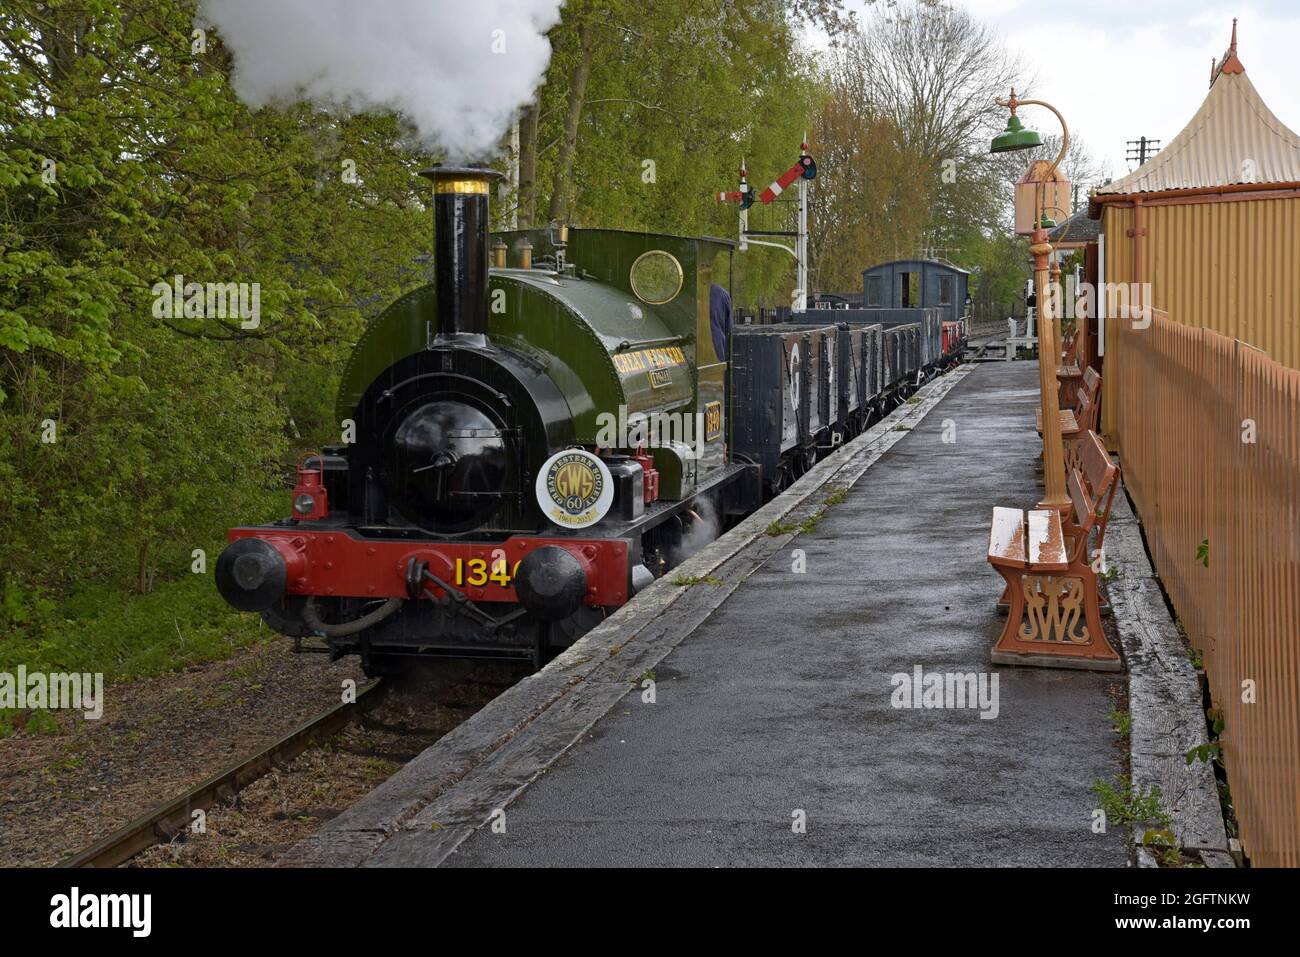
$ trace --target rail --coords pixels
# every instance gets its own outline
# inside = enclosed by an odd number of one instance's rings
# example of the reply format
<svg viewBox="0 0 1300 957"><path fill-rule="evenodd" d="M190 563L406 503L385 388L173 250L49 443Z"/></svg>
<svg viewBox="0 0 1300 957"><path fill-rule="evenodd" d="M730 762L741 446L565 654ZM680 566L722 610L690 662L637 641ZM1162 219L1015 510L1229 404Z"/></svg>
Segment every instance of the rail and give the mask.
<svg viewBox="0 0 1300 957"><path fill-rule="evenodd" d="M292 760L318 742L335 734L349 724L362 712L378 704L382 696L383 683L377 679L359 689L355 701L336 705L249 757L200 783L84 849L61 861L58 866L72 868L97 867L114 867L126 862L148 848L169 840L190 826L193 812L208 807L237 793L277 766Z"/></svg>

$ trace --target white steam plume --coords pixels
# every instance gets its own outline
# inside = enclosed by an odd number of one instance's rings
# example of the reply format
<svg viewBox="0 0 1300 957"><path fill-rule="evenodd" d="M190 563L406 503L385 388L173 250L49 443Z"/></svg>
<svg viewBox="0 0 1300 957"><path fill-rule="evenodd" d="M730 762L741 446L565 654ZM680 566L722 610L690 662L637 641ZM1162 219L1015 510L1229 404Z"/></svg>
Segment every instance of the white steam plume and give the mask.
<svg viewBox="0 0 1300 957"><path fill-rule="evenodd" d="M306 98L322 106L352 109L391 108L407 116L430 146L443 148L453 161L484 158L493 151L517 107L531 98L552 55L546 31L558 21L560 0L201 0L199 20L216 27L234 57L233 89L251 107Z"/></svg>

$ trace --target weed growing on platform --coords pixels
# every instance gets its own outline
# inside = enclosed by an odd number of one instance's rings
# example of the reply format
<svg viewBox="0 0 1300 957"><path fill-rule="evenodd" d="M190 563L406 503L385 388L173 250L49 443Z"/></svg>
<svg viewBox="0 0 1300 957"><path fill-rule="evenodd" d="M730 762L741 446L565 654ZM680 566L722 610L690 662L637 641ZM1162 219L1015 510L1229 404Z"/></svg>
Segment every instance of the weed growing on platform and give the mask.
<svg viewBox="0 0 1300 957"><path fill-rule="evenodd" d="M798 526L801 532L808 533L814 531L819 524L825 517L828 511L827 507L823 506L818 509L811 515L801 521Z"/></svg>
<svg viewBox="0 0 1300 957"><path fill-rule="evenodd" d="M1222 746L1220 741L1225 725L1222 711L1217 708L1211 708L1206 712L1208 729L1210 737L1209 743L1199 745L1189 750L1185 755L1186 764L1190 766L1194 761L1222 764Z"/></svg>
<svg viewBox="0 0 1300 957"><path fill-rule="evenodd" d="M1123 738L1127 738L1131 736L1132 721L1131 712L1114 709L1107 716L1112 724L1112 729Z"/></svg>
<svg viewBox="0 0 1300 957"><path fill-rule="evenodd" d="M702 584L706 584L716 587L721 587L724 583L722 579L716 576L711 575L705 576L690 576L678 574L673 580L674 584L680 586L692 586Z"/></svg>
<svg viewBox="0 0 1300 957"><path fill-rule="evenodd" d="M792 523L782 522L778 520L774 521L767 527L766 534L771 537L776 537L797 532L804 533L809 533L815 530L828 513L829 508L842 503L846 500L848 488L840 487L831 491L825 499L823 505L810 515L798 522Z"/></svg>
<svg viewBox="0 0 1300 957"><path fill-rule="evenodd" d="M1091 789L1097 794L1108 821L1113 824L1154 823L1164 830L1172 826L1168 814L1160 807L1161 793L1157 786L1144 793L1133 790L1132 783L1119 778L1119 788L1101 779L1095 779Z"/></svg>
<svg viewBox="0 0 1300 957"><path fill-rule="evenodd" d="M1165 827L1160 829L1149 829L1144 832L1141 843L1146 848L1156 855L1162 865L1166 867L1179 867L1182 863L1181 849L1173 832Z"/></svg>

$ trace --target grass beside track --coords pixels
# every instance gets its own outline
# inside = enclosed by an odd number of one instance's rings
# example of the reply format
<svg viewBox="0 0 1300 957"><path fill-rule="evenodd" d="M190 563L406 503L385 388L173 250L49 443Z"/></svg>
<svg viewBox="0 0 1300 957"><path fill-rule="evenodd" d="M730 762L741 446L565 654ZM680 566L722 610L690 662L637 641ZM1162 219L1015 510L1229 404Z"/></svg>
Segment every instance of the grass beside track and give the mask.
<svg viewBox="0 0 1300 957"><path fill-rule="evenodd" d="M15 675L20 664L29 672L103 673L105 686L115 682L158 676L226 657L258 641L282 639L262 624L258 616L234 611L219 596L211 574L191 575L158 583L150 594L142 595L99 584L84 585L44 611L36 620L14 625L0 640L0 671ZM56 733L60 726L51 713L40 708L29 713L0 708L0 738L10 736L19 724L29 733Z"/></svg>

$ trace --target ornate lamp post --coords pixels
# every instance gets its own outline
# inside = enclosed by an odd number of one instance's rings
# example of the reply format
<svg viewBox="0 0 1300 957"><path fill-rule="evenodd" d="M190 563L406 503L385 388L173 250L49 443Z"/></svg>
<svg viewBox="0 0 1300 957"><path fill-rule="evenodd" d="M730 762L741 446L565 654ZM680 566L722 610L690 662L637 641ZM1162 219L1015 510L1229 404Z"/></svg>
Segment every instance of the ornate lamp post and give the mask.
<svg viewBox="0 0 1300 957"><path fill-rule="evenodd" d="M1034 259L1034 284L1037 303L1040 386L1045 496L1038 507L1066 511L1071 507L1064 481L1064 455L1060 424L1056 373L1060 352L1056 321L1047 291L1049 263L1053 248L1048 240L1047 221L1042 208L1042 186L1036 192L1034 228L1029 249ZM1037 133L1024 127L1016 113L1018 106L1037 105L1051 110L1061 123L1063 134L1061 149L1043 179L1050 183L1060 163L1064 159L1069 143L1068 128L1059 110L1044 101L1017 98L1013 87L1010 99L996 101L999 106L1009 107L1011 113L1005 130L993 139L989 152L996 153L1022 150L1041 146L1041 139Z"/></svg>

